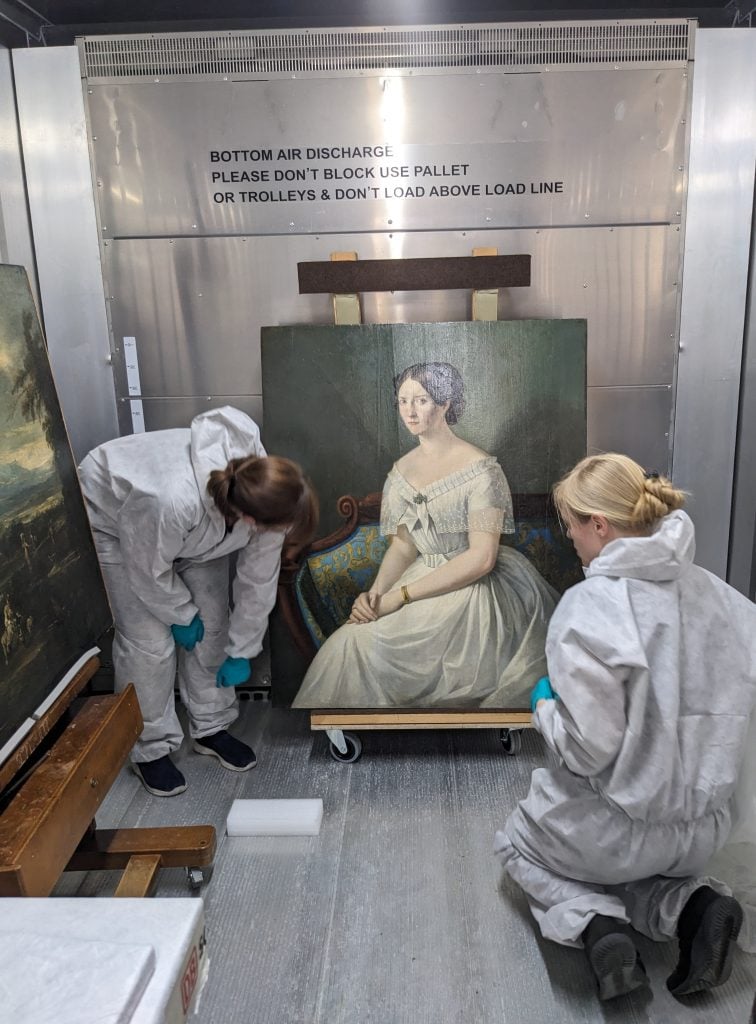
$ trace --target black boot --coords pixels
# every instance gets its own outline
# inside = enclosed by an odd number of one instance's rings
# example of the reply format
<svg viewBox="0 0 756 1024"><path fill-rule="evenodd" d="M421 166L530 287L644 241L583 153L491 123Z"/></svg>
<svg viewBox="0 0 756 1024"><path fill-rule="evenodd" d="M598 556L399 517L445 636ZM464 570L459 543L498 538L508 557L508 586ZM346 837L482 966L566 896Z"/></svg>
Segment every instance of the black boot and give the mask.
<svg viewBox="0 0 756 1024"><path fill-rule="evenodd" d="M689 897L678 921L679 956L676 968L667 980L667 986L673 995L680 996L710 989L723 984L730 977L734 946L742 924L743 914L741 907L733 897L721 895L708 886L701 886Z"/></svg>
<svg viewBox="0 0 756 1024"><path fill-rule="evenodd" d="M597 980L600 1000L607 1000L630 992L648 983L648 978L635 944L630 926L616 919L596 914L582 934L587 957Z"/></svg>

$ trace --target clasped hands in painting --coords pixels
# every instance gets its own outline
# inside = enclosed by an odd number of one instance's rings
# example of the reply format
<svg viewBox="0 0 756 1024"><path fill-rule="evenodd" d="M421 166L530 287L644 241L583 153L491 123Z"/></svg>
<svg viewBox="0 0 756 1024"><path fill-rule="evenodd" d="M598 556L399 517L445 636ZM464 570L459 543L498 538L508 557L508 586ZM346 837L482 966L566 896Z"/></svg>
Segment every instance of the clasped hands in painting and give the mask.
<svg viewBox="0 0 756 1024"><path fill-rule="evenodd" d="M354 603L348 620L348 624L363 624L374 621L396 611L406 603L403 599L400 588L383 594L373 590L360 593Z"/></svg>

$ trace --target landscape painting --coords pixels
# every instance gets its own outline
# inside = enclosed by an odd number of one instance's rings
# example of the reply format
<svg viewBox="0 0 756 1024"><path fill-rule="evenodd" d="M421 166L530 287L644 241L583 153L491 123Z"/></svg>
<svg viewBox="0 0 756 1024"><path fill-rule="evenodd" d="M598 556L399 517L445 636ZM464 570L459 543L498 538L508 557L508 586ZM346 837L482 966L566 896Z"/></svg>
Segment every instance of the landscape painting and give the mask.
<svg viewBox="0 0 756 1024"><path fill-rule="evenodd" d="M0 752L24 721L31 717L68 669L110 625L109 610L41 330L25 270L15 266L0 266Z"/></svg>

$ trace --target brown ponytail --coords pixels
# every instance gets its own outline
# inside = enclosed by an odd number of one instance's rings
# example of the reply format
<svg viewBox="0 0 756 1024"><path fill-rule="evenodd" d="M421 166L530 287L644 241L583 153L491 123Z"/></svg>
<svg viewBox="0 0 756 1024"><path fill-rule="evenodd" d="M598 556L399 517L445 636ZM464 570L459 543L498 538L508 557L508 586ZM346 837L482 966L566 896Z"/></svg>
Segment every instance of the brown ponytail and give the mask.
<svg viewBox="0 0 756 1024"><path fill-rule="evenodd" d="M249 516L262 526L287 528L287 545L302 547L311 540L317 528L318 518L317 496L299 465L291 460L276 456L249 456L231 460L224 469L211 472L207 489L216 506L228 521L233 521L241 515Z"/></svg>

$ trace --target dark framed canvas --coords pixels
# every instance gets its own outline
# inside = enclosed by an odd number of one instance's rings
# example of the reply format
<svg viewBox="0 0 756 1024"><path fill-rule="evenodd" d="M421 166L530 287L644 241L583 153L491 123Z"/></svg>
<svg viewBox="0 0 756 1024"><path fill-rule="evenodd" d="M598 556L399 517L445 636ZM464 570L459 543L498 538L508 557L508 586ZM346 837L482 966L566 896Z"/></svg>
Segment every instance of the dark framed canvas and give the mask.
<svg viewBox="0 0 756 1024"><path fill-rule="evenodd" d="M43 338L25 270L15 266L0 266L0 753L0 760L10 752L9 745L21 725L34 716L70 666L93 646L110 624L109 610Z"/></svg>
<svg viewBox="0 0 756 1024"><path fill-rule="evenodd" d="M270 628L274 700L313 708L370 707L479 708L520 707L536 679L528 676L539 667L533 653L518 660L515 647L503 645L487 667L475 664L472 636L483 620L499 622L477 646L496 651L497 632L517 615L506 589L527 560L525 585L556 595L580 576L578 564L548 505L551 486L586 453L586 323L582 320L526 320L522 321L354 326L299 326L262 329L264 436L267 451L299 460L312 479L321 500L321 537L339 527L338 499L345 494L359 498L382 491L387 480L397 479L395 464L419 443L398 414L394 380L411 366L450 366L464 386L464 411L452 428L454 434L481 450L480 472L503 470L513 502L503 521L502 548L514 549L521 558L502 553L498 572L503 584L487 607L471 608L465 619L445 618L441 602L432 612L439 621L438 645L411 642L398 626L404 611L395 614L396 636L366 642L369 651L337 651L337 634L355 594L369 586L387 546L378 523L361 525L357 534L332 549L305 554L293 591L320 664L327 646L335 660L323 677L403 675L407 659L420 659L416 681L355 683L299 687L309 659L293 652L288 626L275 617ZM419 675L436 673L434 647L468 631L470 643L457 651L459 678L446 687L422 686ZM481 480L466 483L455 499L463 516L476 500ZM536 607L533 616L547 618L554 601L520 594L515 600ZM500 685L467 685L464 674L500 673ZM412 633L429 638L417 610ZM446 518L440 498L429 512ZM406 500L426 500L409 489ZM524 621L512 629L528 630ZM394 666L394 651L402 652ZM430 615L432 597L424 610Z"/></svg>

